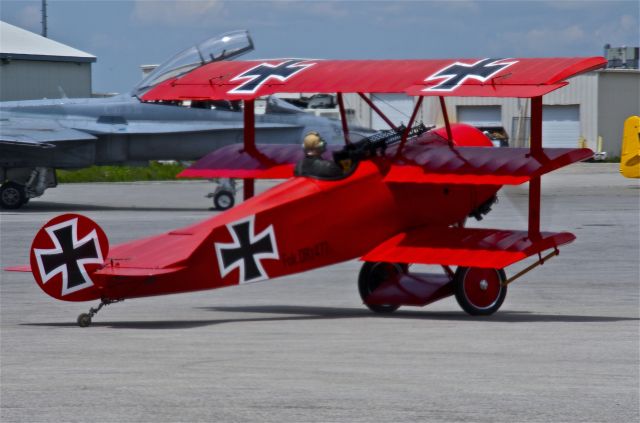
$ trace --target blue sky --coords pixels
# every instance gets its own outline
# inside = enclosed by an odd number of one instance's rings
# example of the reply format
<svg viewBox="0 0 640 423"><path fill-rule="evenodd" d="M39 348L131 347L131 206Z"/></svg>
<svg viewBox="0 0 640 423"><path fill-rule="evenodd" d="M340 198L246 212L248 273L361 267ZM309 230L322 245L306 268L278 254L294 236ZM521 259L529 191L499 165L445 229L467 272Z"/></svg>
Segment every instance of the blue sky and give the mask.
<svg viewBox="0 0 640 423"><path fill-rule="evenodd" d="M138 65L162 62L174 53L213 35L235 29L250 29L257 50L248 57L311 57L344 59L501 57L572 56L601 55L605 44L635 46L640 44L638 31L640 8L637 1L491 1L485 0L431 1L297 1L291 2L198 0L79 1L48 0L49 37L97 56L93 71L93 91L98 92L123 92L135 85L142 76ZM0 19L40 34L40 0L0 0Z"/></svg>

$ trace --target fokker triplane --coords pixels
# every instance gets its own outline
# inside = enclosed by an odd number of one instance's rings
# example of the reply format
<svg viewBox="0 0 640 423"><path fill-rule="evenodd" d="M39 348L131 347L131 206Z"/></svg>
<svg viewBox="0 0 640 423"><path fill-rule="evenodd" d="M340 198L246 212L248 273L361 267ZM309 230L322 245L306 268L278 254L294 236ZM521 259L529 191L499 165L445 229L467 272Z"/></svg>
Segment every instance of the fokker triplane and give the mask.
<svg viewBox="0 0 640 423"><path fill-rule="evenodd" d="M604 57L583 58L337 61L284 59L255 61L213 62L155 87L144 95L145 100L242 100L244 104L244 141L212 152L184 171L182 176L243 178L245 201L234 208L196 224L166 233L109 248L105 234L91 219L75 214L60 215L47 223L33 239L29 269L42 289L53 298L69 301L101 300L99 306L78 317L79 326L87 326L101 306L126 299L224 287L275 278L358 258L364 261L357 282L363 303L375 312L389 313L404 305L422 306L453 294L467 314L488 316L499 309L505 297L508 284L523 273L507 278L503 268L534 255L538 260L525 271L559 253L557 248L576 239L572 233L540 232L541 175L593 155L590 149L542 148L542 96L567 84L567 78L605 66ZM294 165L304 154L298 145L256 145L254 104L255 98L282 92L336 93L342 118L345 145L327 151L345 170L342 176L330 179L293 175ZM531 99L530 148L493 148L490 140L474 127L449 122L444 100L449 96L519 97ZM501 186L529 183L529 213L527 230L469 228L464 225L468 217L480 218L489 211ZM357 141L350 137L343 99L345 93L358 93L389 125L390 129ZM406 127L389 120L365 94L370 93L404 93L418 98ZM431 129L415 122L425 96L439 96L445 126ZM254 179L281 178L286 181L254 197ZM440 265L443 270L438 275L411 272L412 264Z"/></svg>

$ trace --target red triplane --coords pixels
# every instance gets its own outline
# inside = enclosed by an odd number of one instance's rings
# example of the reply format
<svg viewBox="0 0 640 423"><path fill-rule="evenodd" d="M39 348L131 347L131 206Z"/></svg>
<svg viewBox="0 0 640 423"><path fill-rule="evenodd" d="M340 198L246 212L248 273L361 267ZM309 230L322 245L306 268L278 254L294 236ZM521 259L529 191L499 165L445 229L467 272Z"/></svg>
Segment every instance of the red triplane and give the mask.
<svg viewBox="0 0 640 423"><path fill-rule="evenodd" d="M93 221L80 215L64 214L49 221L36 236L31 249L29 269L42 289L53 298L68 301L102 300L99 306L78 317L79 326L89 326L92 316L104 305L125 299L224 287L275 278L358 258L364 261L357 283L364 304L375 312L392 312L402 305L423 306L452 294L470 315L488 315L498 310L506 296L507 284L524 272L507 279L503 268L535 254L539 260L525 271L558 253L558 247L576 239L571 233L540 232L540 175L593 155L590 149L542 148L542 95L566 85L567 78L605 66L604 57L578 58L366 61L283 60L214 62L156 85L143 95L143 100L243 100L245 119L244 145L230 145L211 153L184 171L182 176L244 178L244 203L198 224L109 248L105 234ZM345 137L345 147L332 149L334 159L349 168L343 177L332 180L293 176L294 164L303 156L300 146L255 144L254 101L257 97L280 92L308 92L337 93ZM531 148L494 148L488 138L472 126L449 124L445 103L446 96L531 97ZM476 229L464 227L467 216L481 217L489 211L501 186L520 184L529 181L529 207L528 230ZM392 128L357 141L351 139L345 116L343 93L358 93ZM363 93L404 93L418 98L407 127L396 127ZM424 96L439 96L445 125L440 129L413 125ZM288 180L253 198L254 182L258 178L282 178ZM416 263L443 266L442 274L412 273L409 265Z"/></svg>

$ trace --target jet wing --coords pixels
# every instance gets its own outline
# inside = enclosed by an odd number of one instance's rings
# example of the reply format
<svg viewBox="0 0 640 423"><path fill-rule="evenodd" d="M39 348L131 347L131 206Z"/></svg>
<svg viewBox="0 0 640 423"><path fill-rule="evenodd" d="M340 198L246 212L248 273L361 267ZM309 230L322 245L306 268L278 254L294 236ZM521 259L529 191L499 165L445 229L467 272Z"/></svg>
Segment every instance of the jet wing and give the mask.
<svg viewBox="0 0 640 423"><path fill-rule="evenodd" d="M39 148L52 148L56 142L73 141L89 141L96 140L95 136L83 131L63 127L53 120L39 119L12 119L0 119L0 145Z"/></svg>
<svg viewBox="0 0 640 423"><path fill-rule="evenodd" d="M565 232L560 233L542 232L538 238L531 239L526 231L468 228L439 228L425 227L395 235L362 257L363 261L374 261L450 265L487 268L503 268L540 252L572 242L576 238L573 234Z"/></svg>
<svg viewBox="0 0 640 423"><path fill-rule="evenodd" d="M144 100L219 99L232 100L252 99L281 92L359 93L404 93L411 96L463 96L518 97L526 98L541 96L567 84L566 79L579 74L604 67L607 63L604 57L577 57L573 58L485 58L463 59L407 60L332 60L286 59L214 62L200 67L182 76L165 81L150 90L143 96Z"/></svg>

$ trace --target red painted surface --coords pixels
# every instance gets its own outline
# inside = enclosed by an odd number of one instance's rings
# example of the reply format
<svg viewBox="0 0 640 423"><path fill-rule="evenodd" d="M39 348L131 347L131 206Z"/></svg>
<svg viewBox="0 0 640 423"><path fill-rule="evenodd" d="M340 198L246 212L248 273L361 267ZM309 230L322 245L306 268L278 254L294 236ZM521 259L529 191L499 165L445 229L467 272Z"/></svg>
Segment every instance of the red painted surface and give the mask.
<svg viewBox="0 0 640 423"><path fill-rule="evenodd" d="M502 288L499 276L495 269L469 268L462 277L462 284L463 292L468 301L477 308L487 308L494 304L498 299Z"/></svg>
<svg viewBox="0 0 640 423"><path fill-rule="evenodd" d="M441 83L442 79L428 80L448 67L457 63L471 65L481 59L390 60L301 60L300 65L313 64L283 81L273 79L266 81L257 91L250 93L233 93L232 90L243 84L246 80L234 78L263 63L274 65L280 64L283 60L214 62L196 69L178 79L167 80L144 95L143 100L220 99L232 100L254 98L279 92L366 93L405 93L409 95L518 97L537 97L566 85L564 81L569 77L606 66L606 59L602 57L580 57L576 58L527 58L505 59L504 63L513 63L483 82L476 79L467 79L463 84L448 91L425 91Z"/></svg>
<svg viewBox="0 0 640 423"><path fill-rule="evenodd" d="M576 237L570 233L556 233L542 232L539 239L529 239L527 231L467 228L456 228L425 226L420 228L399 233L382 243L363 256L361 260L368 261L454 265L472 267L500 269L545 250L558 247L573 241Z"/></svg>
<svg viewBox="0 0 640 423"><path fill-rule="evenodd" d="M454 294L453 293L453 284L450 278L443 274L410 273L403 275L397 280L386 281L365 299L367 304L378 305L392 304L397 305L423 306Z"/></svg>
<svg viewBox="0 0 640 423"><path fill-rule="evenodd" d="M88 278L82 289L70 293L64 294L64 274L59 269L52 265L48 271L47 266L43 265L41 257L39 262L38 257L40 252L49 257L55 255L64 254L63 250L55 251L60 245L54 241L55 237L50 232L57 227L64 226L72 228L74 241L81 240L94 235L98 240L100 255L104 260L108 256L109 248L107 237L101 228L92 220L84 216L76 214L63 214L52 219L39 230L32 243L30 251L30 267L35 280L43 291L54 298L69 301L85 301L100 298L102 286L97 282L93 275L96 270L102 267L102 264L90 263L81 266L86 273ZM45 277L48 272L50 277ZM69 280L65 286L69 286Z"/></svg>

